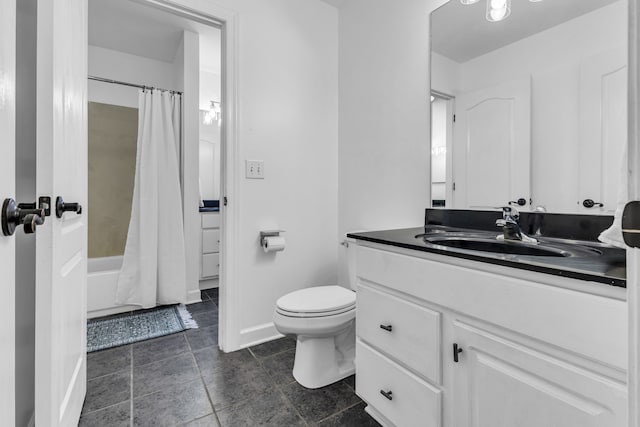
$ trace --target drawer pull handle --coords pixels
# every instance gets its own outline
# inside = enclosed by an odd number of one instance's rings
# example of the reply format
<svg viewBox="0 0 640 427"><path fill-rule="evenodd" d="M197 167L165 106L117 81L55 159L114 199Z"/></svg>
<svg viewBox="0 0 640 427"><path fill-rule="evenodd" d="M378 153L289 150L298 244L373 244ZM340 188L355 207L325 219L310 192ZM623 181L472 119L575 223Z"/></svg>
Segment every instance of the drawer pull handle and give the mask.
<svg viewBox="0 0 640 427"><path fill-rule="evenodd" d="M463 349L458 347L458 345L459 344L455 343L453 345L453 358L455 363L458 363L459 361L459 353L463 352Z"/></svg>
<svg viewBox="0 0 640 427"><path fill-rule="evenodd" d="M380 394L381 394L386 398L391 401L392 399L393 401L392 391L388 391L380 390Z"/></svg>
<svg viewBox="0 0 640 427"><path fill-rule="evenodd" d="M380 327L382 329L389 332L392 332L393 328L393 326L391 325L385 325L381 324Z"/></svg>

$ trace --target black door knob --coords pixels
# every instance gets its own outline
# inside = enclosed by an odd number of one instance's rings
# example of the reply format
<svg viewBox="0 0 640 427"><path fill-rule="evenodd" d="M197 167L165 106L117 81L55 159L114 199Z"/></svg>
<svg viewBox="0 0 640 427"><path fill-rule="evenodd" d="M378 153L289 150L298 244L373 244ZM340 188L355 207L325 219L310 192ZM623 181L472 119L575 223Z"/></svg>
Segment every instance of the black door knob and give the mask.
<svg viewBox="0 0 640 427"><path fill-rule="evenodd" d="M62 197L58 196L56 199L56 218L62 218L64 212L74 212L78 215L82 213L82 206L78 203L65 203Z"/></svg>
<svg viewBox="0 0 640 427"><path fill-rule="evenodd" d="M524 206L528 203L527 202L525 198L520 198L516 201L509 201L508 205L516 204L520 206Z"/></svg>
<svg viewBox="0 0 640 427"><path fill-rule="evenodd" d="M27 214L22 222L24 226L24 233L29 234L35 233L36 229L36 226L44 224L44 215L32 214Z"/></svg>
<svg viewBox="0 0 640 427"><path fill-rule="evenodd" d="M25 233L30 234L35 233L37 225L43 225L45 218L45 209L41 209L35 208L35 203L25 203L17 204L13 198L6 198L3 203L1 215L1 226L3 235L10 236L14 234L16 228L20 225L24 225L24 229Z"/></svg>
<svg viewBox="0 0 640 427"><path fill-rule="evenodd" d="M605 205L602 203L598 202L594 202L594 200L590 199L585 199L582 203L585 208L592 208L595 206L602 207Z"/></svg>

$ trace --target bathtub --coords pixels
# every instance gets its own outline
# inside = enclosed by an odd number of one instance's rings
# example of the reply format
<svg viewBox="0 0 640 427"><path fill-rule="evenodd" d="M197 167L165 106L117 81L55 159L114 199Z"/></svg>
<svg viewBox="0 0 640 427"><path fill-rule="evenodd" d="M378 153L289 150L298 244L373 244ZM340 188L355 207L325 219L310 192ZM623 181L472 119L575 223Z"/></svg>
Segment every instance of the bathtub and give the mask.
<svg viewBox="0 0 640 427"><path fill-rule="evenodd" d="M118 275L122 266L123 256L111 256L113 257L92 258L88 259L87 270L88 274L87 281L87 314L88 318L92 318L134 310L140 307L132 305L121 306L115 304Z"/></svg>

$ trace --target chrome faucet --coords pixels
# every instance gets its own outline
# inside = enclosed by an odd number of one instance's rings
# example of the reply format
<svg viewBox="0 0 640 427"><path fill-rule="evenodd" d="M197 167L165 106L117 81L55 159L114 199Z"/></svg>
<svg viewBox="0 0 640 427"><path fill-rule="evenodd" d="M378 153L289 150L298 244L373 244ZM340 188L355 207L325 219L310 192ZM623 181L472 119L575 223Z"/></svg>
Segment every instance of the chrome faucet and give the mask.
<svg viewBox="0 0 640 427"><path fill-rule="evenodd" d="M506 206L501 208L503 212L503 218L496 220L496 226L502 227L503 234L496 237L500 240L521 241L531 243L537 243L536 239L528 236L521 231L519 223L519 212L514 208L510 206Z"/></svg>

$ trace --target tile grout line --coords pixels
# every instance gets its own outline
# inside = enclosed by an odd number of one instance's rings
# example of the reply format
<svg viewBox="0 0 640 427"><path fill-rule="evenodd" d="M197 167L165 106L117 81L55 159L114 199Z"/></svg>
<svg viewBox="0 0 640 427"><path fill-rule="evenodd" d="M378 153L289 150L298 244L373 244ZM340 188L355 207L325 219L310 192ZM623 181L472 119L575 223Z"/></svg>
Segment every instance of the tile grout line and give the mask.
<svg viewBox="0 0 640 427"><path fill-rule="evenodd" d="M97 412L107 409L120 405L126 402L130 401L130 399L128 399L123 401L111 404L107 406L89 411L90 412L81 413L81 418L86 416L91 415Z"/></svg>
<svg viewBox="0 0 640 427"><path fill-rule="evenodd" d="M360 401L356 403L345 408L326 417L316 422L318 424L319 424L327 420L345 412L359 405L365 401Z"/></svg>
<svg viewBox="0 0 640 427"><path fill-rule="evenodd" d="M206 394L212 410L212 414L213 414L219 426L222 425L218 417L218 415L214 406L212 398L201 371L200 367L189 342L186 338L188 346L191 350L191 353L195 361L197 370L198 370L199 377L205 389Z"/></svg>
<svg viewBox="0 0 640 427"><path fill-rule="evenodd" d="M310 426L310 425L308 421L305 417L304 418L298 409L290 400L286 395L282 389L276 384L275 384L280 393L288 404L292 407L295 412L300 418L306 426Z"/></svg>
<svg viewBox="0 0 640 427"><path fill-rule="evenodd" d="M117 371L111 372L107 374L102 375L88 379L85 381L88 383L95 380L101 379L108 376L122 373L131 368L124 368Z"/></svg>
<svg viewBox="0 0 640 427"><path fill-rule="evenodd" d="M134 411L133 390L134 381L133 374L133 346L130 346L130 421L129 423L130 427L134 427Z"/></svg>
<svg viewBox="0 0 640 427"><path fill-rule="evenodd" d="M134 365L133 362L133 352L132 355L132 366L139 368L142 367L158 362L165 361L172 358L177 357L189 352L192 352L190 345L187 338L183 336L189 348L189 350L185 350L171 356L166 357L161 359L154 359L153 361L139 365ZM185 331L183 331L179 333L183 333Z"/></svg>

